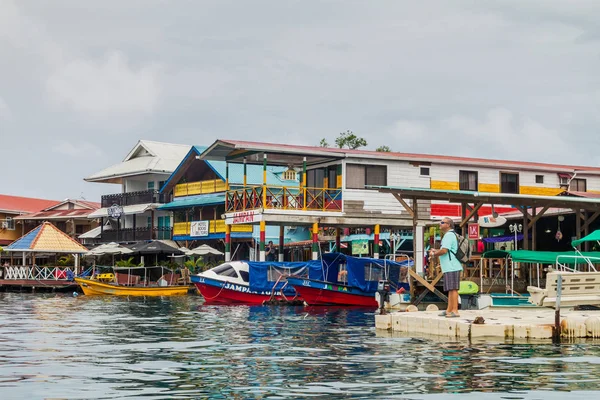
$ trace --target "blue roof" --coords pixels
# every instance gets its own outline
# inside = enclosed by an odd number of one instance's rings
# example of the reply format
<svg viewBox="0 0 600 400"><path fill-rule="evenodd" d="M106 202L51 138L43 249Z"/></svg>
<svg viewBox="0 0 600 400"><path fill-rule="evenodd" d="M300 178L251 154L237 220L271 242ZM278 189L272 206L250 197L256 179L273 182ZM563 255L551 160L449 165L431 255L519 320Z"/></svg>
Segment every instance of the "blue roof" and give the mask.
<svg viewBox="0 0 600 400"><path fill-rule="evenodd" d="M224 204L225 202L225 196L224 192L219 194L213 194L197 195L175 198L175 200L171 202L158 207L159 210L170 210L180 208L187 208L195 206L204 206Z"/></svg>
<svg viewBox="0 0 600 400"><path fill-rule="evenodd" d="M37 227L25 235L14 242L7 246L5 250L30 250L32 245L33 241L37 238L38 234L43 226L43 224Z"/></svg>

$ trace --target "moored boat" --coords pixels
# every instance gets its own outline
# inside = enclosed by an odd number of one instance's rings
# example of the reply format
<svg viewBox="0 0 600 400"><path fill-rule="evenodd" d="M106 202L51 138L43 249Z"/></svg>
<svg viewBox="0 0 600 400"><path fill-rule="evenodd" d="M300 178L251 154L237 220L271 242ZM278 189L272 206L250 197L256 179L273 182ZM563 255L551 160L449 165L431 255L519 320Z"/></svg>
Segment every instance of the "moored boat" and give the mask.
<svg viewBox="0 0 600 400"><path fill-rule="evenodd" d="M176 274L172 271L159 266L157 267L142 267L120 268L115 267L112 272L108 272L95 274L91 277L75 277L74 280L81 288L85 295L141 296L163 296L186 295L190 288L188 280L189 272L186 268L184 273L180 274Z"/></svg>
<svg viewBox="0 0 600 400"><path fill-rule="evenodd" d="M298 300L298 296L294 288L286 282L291 276L308 277L308 271L312 268L318 268L318 264L314 262L264 262L232 261L220 265L191 277L192 282L208 304L261 304L270 300L285 301Z"/></svg>
<svg viewBox="0 0 600 400"><path fill-rule="evenodd" d="M379 307L375 296L380 281L388 281L394 291L404 284L401 283L402 267L408 266L408 260L401 263L383 259L359 258L337 253L326 253L319 262L320 268L311 270L311 276L307 278L288 278L288 283L293 286L298 293L308 305L335 305L342 306Z"/></svg>

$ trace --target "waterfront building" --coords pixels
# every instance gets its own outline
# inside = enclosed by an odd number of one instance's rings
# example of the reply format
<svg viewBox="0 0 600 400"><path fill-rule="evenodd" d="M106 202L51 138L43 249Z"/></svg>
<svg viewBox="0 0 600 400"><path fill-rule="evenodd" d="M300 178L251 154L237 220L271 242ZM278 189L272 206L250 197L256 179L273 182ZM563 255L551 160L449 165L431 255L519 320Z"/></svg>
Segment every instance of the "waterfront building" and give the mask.
<svg viewBox="0 0 600 400"><path fill-rule="evenodd" d="M160 239L171 239L172 223L171 211L157 209L164 202L160 190L169 177L189 151L192 146L144 140L140 140L126 156L121 163L115 164L84 179L89 182L107 183L120 185L120 192L101 195L101 208L90 214L89 218L98 219L99 227L80 237L85 242L103 243L112 242L124 243Z"/></svg>
<svg viewBox="0 0 600 400"><path fill-rule="evenodd" d="M26 220L18 220L17 218L22 215L36 213L40 211L59 204L59 202L55 200L41 199L0 194L0 246L8 245L36 226L36 223L31 223Z"/></svg>
<svg viewBox="0 0 600 400"><path fill-rule="evenodd" d="M204 244L223 250L226 237L226 225L222 216L225 212L225 201L227 188L257 187L265 178L269 186L279 187L283 186L298 187L298 176L296 171L281 166L269 167L263 172L263 167L258 165L228 164L224 161L210 161L200 160L200 155L207 147L194 146L184 158L162 188L159 194L169 202L158 207L159 211L173 211L173 239L189 248ZM229 233L231 251L235 259L253 259L256 252L256 246L260 238L259 228L250 224L239 223L232 227ZM283 228L282 234L286 243L309 239L310 233L306 227L287 226ZM272 225L265 233L264 240L279 242L280 229Z"/></svg>
<svg viewBox="0 0 600 400"><path fill-rule="evenodd" d="M228 187L225 199L226 233L239 224L258 224L262 233L270 225L311 226L313 233L313 257L317 257L318 227L336 227L336 248L340 248L340 228L372 227L373 235L372 256L379 257L380 233L384 230L392 233L410 228L416 236L423 237L424 227L444 216L458 217L462 228L472 217L518 210L530 221L536 222L548 208L533 216L525 216L531 209L526 207L516 208L509 202L504 201L492 209L492 204L475 204L473 200L460 202L450 201L452 194L475 193L530 199L536 196L554 196L560 194L591 196L600 192L600 168L556 164L392 152L383 152L226 140L217 140L200 155L201 159L209 161L220 160L229 164L258 164L267 170L267 166L286 166L302 173L298 185L272 185L265 179L258 185L246 184L241 187ZM415 190L430 193L429 198L418 201L415 208L410 193L403 196L382 187ZM422 254L423 248L416 242L414 248L415 254ZM598 216L593 214L586 222L587 227ZM415 257L418 269L423 257ZM264 240L261 244L261 257L264 257Z"/></svg>

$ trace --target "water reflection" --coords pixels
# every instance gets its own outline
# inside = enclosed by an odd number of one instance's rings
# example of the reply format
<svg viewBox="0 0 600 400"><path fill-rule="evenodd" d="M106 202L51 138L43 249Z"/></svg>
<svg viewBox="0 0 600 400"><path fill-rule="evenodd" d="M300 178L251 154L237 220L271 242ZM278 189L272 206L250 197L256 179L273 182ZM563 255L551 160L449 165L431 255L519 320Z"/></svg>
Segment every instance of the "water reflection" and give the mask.
<svg viewBox="0 0 600 400"><path fill-rule="evenodd" d="M465 396L486 394L498 398L563 398L564 391L570 391L569 397L596 395L600 377L600 350L595 342L580 342L560 345L520 343L471 343L422 338L409 338L374 331L374 311L358 309L286 307L205 306L198 296L171 298L121 298L1 293L0 298L0 387L4 398L198 398L275 398L315 396L381 398L436 398L437 394Z"/></svg>

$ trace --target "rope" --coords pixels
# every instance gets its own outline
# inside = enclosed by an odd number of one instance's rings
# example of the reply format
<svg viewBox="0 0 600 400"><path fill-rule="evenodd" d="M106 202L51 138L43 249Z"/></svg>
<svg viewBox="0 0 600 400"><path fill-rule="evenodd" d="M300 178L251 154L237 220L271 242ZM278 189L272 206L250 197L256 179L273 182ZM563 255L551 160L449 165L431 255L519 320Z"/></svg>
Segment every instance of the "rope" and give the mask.
<svg viewBox="0 0 600 400"><path fill-rule="evenodd" d="M220 294L224 288L224 285L222 285L219 291L215 296L211 297L207 297L204 295L202 295L205 300L211 300L217 298ZM200 293L202 294L201 291Z"/></svg>

